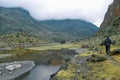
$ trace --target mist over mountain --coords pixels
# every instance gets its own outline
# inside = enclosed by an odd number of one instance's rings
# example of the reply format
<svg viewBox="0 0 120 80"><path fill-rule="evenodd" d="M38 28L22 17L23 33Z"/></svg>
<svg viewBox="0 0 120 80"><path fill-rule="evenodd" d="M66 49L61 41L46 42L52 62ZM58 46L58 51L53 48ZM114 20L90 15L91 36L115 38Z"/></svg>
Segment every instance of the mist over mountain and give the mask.
<svg viewBox="0 0 120 80"><path fill-rule="evenodd" d="M44 39L50 41L58 40L63 39L67 40L68 41L76 39L81 39L89 37L92 35L94 35L97 31L98 29L99 28L91 23L81 20L73 20L75 19L71 20L67 19L68 20L50 20L42 21L38 21L34 19L30 16L29 12L21 8L6 8L0 7L0 33L1 35L8 34L21 33L25 33L25 34L34 36L40 38L44 40Z"/></svg>

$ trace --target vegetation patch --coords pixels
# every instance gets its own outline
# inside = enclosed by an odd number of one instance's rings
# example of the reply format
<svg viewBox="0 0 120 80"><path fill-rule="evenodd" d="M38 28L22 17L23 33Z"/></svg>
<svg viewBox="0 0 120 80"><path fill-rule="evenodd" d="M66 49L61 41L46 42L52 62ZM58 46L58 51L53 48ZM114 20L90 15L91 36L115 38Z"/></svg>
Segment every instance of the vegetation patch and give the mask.
<svg viewBox="0 0 120 80"><path fill-rule="evenodd" d="M111 54L112 55L120 54L120 49L116 49L112 51Z"/></svg>
<svg viewBox="0 0 120 80"><path fill-rule="evenodd" d="M25 43L23 44L32 43L44 43L48 41L43 40L40 38L30 35L29 35L25 33L24 33L20 32L22 33L18 33L10 34L0 35L0 40L2 45L3 42L7 44L6 45L8 44L9 46L14 45L20 43ZM0 46L1 46L1 45L0 44Z"/></svg>
<svg viewBox="0 0 120 80"><path fill-rule="evenodd" d="M78 56L91 56L93 54L97 54L97 52L89 51L87 51L83 53Z"/></svg>
<svg viewBox="0 0 120 80"><path fill-rule="evenodd" d="M98 63L90 62L83 63L81 64L73 63L69 64L67 68L65 69L67 70L60 70L56 76L56 80L119 80L120 78L119 79L120 73L119 75L120 71L120 66L118 65L116 65L112 63L111 62L110 60L106 60ZM120 58L119 59L120 61Z"/></svg>
<svg viewBox="0 0 120 80"><path fill-rule="evenodd" d="M92 54L90 57L90 58L87 59L87 61L94 62L99 62L107 60L107 58L105 56L101 55Z"/></svg>
<svg viewBox="0 0 120 80"><path fill-rule="evenodd" d="M79 48L80 46L80 44L78 43L73 43L75 44L69 43L70 44L65 43L67 44L53 44L39 47L28 48L28 49L33 50L58 50L66 48L75 48L73 47Z"/></svg>

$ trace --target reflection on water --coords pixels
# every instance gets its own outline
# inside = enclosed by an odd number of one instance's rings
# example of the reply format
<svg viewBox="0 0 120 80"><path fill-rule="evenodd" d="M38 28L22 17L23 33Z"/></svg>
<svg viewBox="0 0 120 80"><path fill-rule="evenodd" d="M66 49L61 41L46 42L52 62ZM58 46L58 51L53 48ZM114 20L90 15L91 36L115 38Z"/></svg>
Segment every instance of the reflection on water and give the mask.
<svg viewBox="0 0 120 80"><path fill-rule="evenodd" d="M29 75L24 79L22 80L49 80L51 74L53 74L58 71L58 68L59 70L60 66L51 66L43 65L39 65L37 66L32 70L31 71Z"/></svg>

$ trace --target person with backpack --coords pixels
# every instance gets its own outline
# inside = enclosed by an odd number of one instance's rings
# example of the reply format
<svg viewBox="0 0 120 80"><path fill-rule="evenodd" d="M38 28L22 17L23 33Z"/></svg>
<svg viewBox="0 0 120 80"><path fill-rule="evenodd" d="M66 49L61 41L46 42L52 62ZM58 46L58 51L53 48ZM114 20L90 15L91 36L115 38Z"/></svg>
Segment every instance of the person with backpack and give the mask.
<svg viewBox="0 0 120 80"><path fill-rule="evenodd" d="M109 56L110 52L110 46L112 43L111 39L108 37L107 37L104 42L104 45L106 49L106 54L108 54Z"/></svg>

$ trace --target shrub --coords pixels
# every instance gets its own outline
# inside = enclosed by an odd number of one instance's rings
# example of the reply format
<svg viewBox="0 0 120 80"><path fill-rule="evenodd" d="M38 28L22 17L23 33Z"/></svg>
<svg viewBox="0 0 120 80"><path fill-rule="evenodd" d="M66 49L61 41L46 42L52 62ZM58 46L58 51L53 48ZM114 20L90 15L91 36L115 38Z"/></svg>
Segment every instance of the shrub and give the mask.
<svg viewBox="0 0 120 80"><path fill-rule="evenodd" d="M64 40L60 40L60 44L65 44L67 42Z"/></svg>
<svg viewBox="0 0 120 80"><path fill-rule="evenodd" d="M67 54L64 56L64 58L65 62L69 62L72 58L74 56Z"/></svg>
<svg viewBox="0 0 120 80"><path fill-rule="evenodd" d="M87 59L87 61L94 62L99 62L104 61L108 58L104 58L106 57L100 55L92 54L90 58Z"/></svg>
<svg viewBox="0 0 120 80"><path fill-rule="evenodd" d="M112 51L111 54L112 55L120 54L120 49L116 49Z"/></svg>
<svg viewBox="0 0 120 80"><path fill-rule="evenodd" d="M89 48L89 46L87 45L82 45L81 48Z"/></svg>

